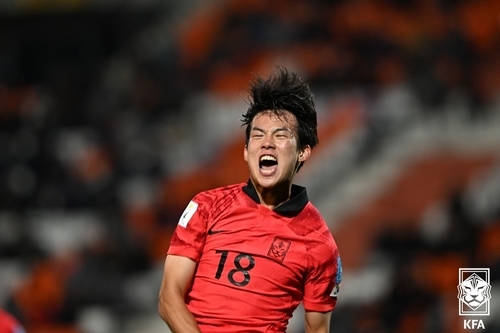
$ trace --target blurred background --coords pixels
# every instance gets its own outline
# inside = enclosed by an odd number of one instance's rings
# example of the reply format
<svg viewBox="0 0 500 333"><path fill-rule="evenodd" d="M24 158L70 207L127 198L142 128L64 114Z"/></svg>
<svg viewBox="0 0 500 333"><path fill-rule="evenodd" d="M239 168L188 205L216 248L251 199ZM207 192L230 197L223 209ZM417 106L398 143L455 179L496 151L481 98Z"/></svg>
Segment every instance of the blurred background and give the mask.
<svg viewBox="0 0 500 333"><path fill-rule="evenodd" d="M20 319L29 333L152 333L169 332L157 314L157 295L169 239L186 204L200 190L247 180L248 174L243 158L244 133L239 120L248 107L247 84L255 73L265 75L281 64L307 77L315 96L319 120L320 144L297 177L327 221L338 244L344 264L344 278L337 308L332 316L332 332L367 333L452 333L465 331L457 306L458 268L475 267L490 268L492 289L491 316L482 318L488 333L500 332L500 96L500 0L182 0L0 0L0 305ZM290 324L289 332L303 333L300 307Z"/></svg>

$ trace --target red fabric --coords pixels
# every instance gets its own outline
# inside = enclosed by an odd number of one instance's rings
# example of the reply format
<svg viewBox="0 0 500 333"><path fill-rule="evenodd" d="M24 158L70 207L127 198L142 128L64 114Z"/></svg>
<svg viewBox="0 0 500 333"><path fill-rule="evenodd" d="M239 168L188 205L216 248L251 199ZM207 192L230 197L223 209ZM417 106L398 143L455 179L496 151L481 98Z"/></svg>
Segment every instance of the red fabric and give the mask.
<svg viewBox="0 0 500 333"><path fill-rule="evenodd" d="M17 319L7 312L1 309L0 310L0 333L23 333L24 331L21 326Z"/></svg>
<svg viewBox="0 0 500 333"><path fill-rule="evenodd" d="M186 300L189 309L195 316L202 332L263 332L270 331L285 332L288 321L296 307L302 300L307 310L327 312L334 309L336 299L329 296L335 284L338 253L337 247L327 226L317 210L309 201L299 213L282 215L254 202L242 189L245 183L199 193L193 200L194 204L183 215L172 239L168 253L186 256L198 262L195 278Z"/></svg>

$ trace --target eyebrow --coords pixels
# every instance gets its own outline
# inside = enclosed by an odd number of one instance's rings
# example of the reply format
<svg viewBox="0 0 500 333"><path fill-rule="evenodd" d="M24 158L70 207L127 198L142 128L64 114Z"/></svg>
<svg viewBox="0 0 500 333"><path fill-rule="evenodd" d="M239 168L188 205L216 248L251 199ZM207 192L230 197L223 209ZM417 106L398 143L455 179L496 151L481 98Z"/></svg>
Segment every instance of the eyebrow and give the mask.
<svg viewBox="0 0 500 333"><path fill-rule="evenodd" d="M275 133L281 131L288 131L292 133L293 135L293 130L287 127L279 127L272 130L274 131L271 132ZM261 128L255 126L251 128L251 132L252 131L254 130L259 131L263 133L266 133L267 131Z"/></svg>

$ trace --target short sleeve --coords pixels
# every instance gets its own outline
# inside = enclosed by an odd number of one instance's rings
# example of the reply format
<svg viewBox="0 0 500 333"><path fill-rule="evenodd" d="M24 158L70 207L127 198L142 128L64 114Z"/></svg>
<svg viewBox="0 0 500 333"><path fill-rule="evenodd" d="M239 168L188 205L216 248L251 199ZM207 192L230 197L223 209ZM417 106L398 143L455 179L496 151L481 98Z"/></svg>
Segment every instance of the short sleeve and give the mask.
<svg viewBox="0 0 500 333"><path fill-rule="evenodd" d="M183 256L188 257L196 261L198 261L201 255L207 233L207 223L209 215L208 209L209 205L202 194L197 194L189 203L181 215L177 226L172 237L170 245L167 254Z"/></svg>
<svg viewBox="0 0 500 333"><path fill-rule="evenodd" d="M304 286L304 298L303 302L304 308L308 311L326 312L331 311L335 308L339 289L342 278L342 269L340 256L335 244L325 244L315 248L310 253L309 260L311 264Z"/></svg>

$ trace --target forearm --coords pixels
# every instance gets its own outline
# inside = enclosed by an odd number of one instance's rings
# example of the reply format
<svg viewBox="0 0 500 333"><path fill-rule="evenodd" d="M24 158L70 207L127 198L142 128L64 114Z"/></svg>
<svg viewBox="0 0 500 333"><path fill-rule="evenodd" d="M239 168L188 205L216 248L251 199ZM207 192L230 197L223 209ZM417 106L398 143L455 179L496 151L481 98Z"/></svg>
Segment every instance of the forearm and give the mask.
<svg viewBox="0 0 500 333"><path fill-rule="evenodd" d="M194 317L185 304L183 299L180 299L176 297L169 297L168 301L165 297L160 297L159 304L159 313L161 317L169 327L172 333L201 333Z"/></svg>
<svg viewBox="0 0 500 333"><path fill-rule="evenodd" d="M306 311L305 316L305 333L329 333L330 329L330 324L331 312L324 312L326 313L318 312Z"/></svg>

